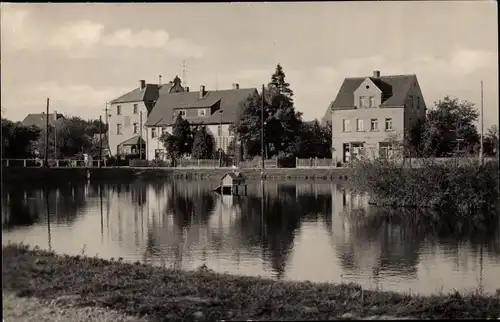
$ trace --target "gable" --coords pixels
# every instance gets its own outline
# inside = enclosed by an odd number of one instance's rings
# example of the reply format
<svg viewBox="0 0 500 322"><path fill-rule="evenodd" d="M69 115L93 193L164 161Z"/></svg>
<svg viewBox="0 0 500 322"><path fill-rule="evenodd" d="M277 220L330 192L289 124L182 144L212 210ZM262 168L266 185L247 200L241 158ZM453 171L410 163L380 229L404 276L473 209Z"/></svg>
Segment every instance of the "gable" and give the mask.
<svg viewBox="0 0 500 322"><path fill-rule="evenodd" d="M372 92L375 91L379 93L382 93L382 90L374 83L370 77L368 77L363 81L361 83L356 89L353 94L354 95L362 95L361 93L368 91Z"/></svg>

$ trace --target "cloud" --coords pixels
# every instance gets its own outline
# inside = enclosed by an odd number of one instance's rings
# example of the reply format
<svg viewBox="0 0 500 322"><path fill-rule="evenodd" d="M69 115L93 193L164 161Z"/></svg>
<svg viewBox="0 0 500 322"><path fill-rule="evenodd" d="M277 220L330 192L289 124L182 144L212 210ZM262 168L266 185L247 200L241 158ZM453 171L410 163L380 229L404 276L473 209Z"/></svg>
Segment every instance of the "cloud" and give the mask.
<svg viewBox="0 0 500 322"><path fill-rule="evenodd" d="M48 41L49 46L65 50L70 50L76 48L86 47L95 45L100 41L104 26L100 24L85 20L83 21L78 21L74 23L62 26L52 34Z"/></svg>
<svg viewBox="0 0 500 322"><path fill-rule="evenodd" d="M179 38L171 38L167 31L159 29L155 30L151 29L134 30L128 29L107 30L103 24L88 20L77 21L50 29L42 24L34 25L31 21L28 11L2 5L2 45L6 50L17 51L29 51L37 53L46 51L69 58L78 58L91 56L118 48L133 50L139 49L160 50L174 57L189 58L202 58L205 54L208 48L193 43L187 39Z"/></svg>
<svg viewBox="0 0 500 322"><path fill-rule="evenodd" d="M168 45L169 39L169 35L166 31L162 30L151 30L145 29L134 33L131 29L119 29L112 33L107 36L104 40L104 44L114 47L123 47L136 48L140 47L145 48L162 48Z"/></svg>
<svg viewBox="0 0 500 322"><path fill-rule="evenodd" d="M492 52L477 50L462 49L452 53L450 62L451 66L455 68L460 70L463 74L470 74L478 69L490 66L496 61L496 55Z"/></svg>

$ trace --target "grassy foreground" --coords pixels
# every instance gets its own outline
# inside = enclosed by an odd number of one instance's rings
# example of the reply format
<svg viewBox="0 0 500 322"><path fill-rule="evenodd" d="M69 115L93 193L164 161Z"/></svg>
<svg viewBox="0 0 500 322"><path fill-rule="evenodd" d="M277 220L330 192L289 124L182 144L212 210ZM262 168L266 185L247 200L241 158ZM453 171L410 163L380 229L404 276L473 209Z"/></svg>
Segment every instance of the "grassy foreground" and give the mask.
<svg viewBox="0 0 500 322"><path fill-rule="evenodd" d="M105 307L129 316L146 317L151 321L234 320L250 319L255 320L299 320L342 319L383 316L423 318L498 318L500 314L500 294L488 295L478 293L441 295L424 297L376 291L367 291L354 284L337 285L329 284L315 284L308 282L281 282L265 279L217 274L205 269L190 272L178 271L140 264L132 264L87 257L59 255L21 245L3 246L2 277L3 292L14 292L20 297L33 297L45 300L64 298L75 307Z"/></svg>

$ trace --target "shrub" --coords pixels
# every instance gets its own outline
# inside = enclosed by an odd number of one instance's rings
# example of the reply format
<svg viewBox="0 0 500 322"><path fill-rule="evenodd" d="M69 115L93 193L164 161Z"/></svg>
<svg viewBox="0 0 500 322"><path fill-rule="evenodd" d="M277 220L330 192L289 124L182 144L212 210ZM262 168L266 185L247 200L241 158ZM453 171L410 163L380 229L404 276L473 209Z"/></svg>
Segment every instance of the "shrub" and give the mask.
<svg viewBox="0 0 500 322"><path fill-rule="evenodd" d="M387 159L377 159L373 160L361 159L352 163L352 174L349 179L352 189L361 193L368 193L371 198L371 202L380 205L424 207L444 208L455 211L461 214L475 214L479 212L488 212L493 208L498 207L498 163L489 162L481 166L476 163L439 163L434 159L424 159L421 166L417 168L411 168Z"/></svg>

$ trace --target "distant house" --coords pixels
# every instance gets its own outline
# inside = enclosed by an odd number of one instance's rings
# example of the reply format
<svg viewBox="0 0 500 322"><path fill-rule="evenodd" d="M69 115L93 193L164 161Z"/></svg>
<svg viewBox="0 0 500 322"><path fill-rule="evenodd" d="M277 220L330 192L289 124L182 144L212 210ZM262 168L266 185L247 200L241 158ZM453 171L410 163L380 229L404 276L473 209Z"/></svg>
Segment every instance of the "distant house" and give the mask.
<svg viewBox="0 0 500 322"><path fill-rule="evenodd" d="M144 81L140 81L140 87L116 99L111 102L111 115L109 123L109 141L111 152L125 154L133 150L125 147L125 143L135 142L142 144L135 137L143 139L148 160L165 154L165 149L159 139L164 132L172 133L172 128L177 116L180 115L194 125L203 124L207 126L207 130L215 136L216 149L222 149L226 151L235 135L229 131L230 125L234 123L238 116L240 104L246 100L251 94L258 91L254 88L240 89L238 84L234 84L232 89L213 91L207 91L202 84L199 92L190 92L188 87L183 87L180 78L176 76L173 81L162 85L148 84ZM142 119L139 117L142 110Z"/></svg>
<svg viewBox="0 0 500 322"><path fill-rule="evenodd" d="M27 115L25 119L20 123L25 126L35 126L42 129L46 127L46 114L44 113L37 114L33 113ZM49 126L54 126L57 120L64 118L63 114L57 113L50 113L49 115L48 113L49 119Z"/></svg>
<svg viewBox="0 0 500 322"><path fill-rule="evenodd" d="M331 119L332 125L333 157L342 162L347 162L352 158L357 157L363 150L369 156L384 156L392 153L393 147L391 143L393 138L402 139L404 132L416 123L418 119L424 120L426 115L426 105L416 75L396 75L380 76L380 71L374 71L372 76L345 78L343 83L335 99L328 108L323 120Z"/></svg>

